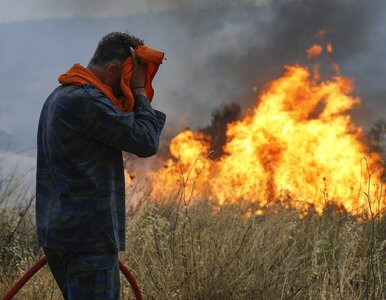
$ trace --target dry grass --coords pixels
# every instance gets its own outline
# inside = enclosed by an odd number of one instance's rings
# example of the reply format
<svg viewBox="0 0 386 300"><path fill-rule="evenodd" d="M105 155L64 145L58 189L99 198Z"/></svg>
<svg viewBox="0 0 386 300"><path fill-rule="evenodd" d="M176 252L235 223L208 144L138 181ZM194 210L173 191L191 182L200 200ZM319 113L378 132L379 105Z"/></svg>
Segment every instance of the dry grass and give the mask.
<svg viewBox="0 0 386 300"><path fill-rule="evenodd" d="M364 222L359 222L351 216L339 213L331 207L322 217L312 213L301 220L296 211L282 210L274 214L245 218L245 209L240 205L221 207L204 200L188 207L169 204L157 204L150 201L128 216L127 233L127 249L120 256L136 276L146 299L386 299L386 218L377 218ZM35 245L34 219L27 202L11 209L3 206L0 213L0 296L41 254ZM57 288L48 270L45 266L22 290L15 299L61 299ZM133 299L129 285L122 277L122 299ZM11 188L3 185L0 189L1 198Z"/></svg>
<svg viewBox="0 0 386 300"><path fill-rule="evenodd" d="M215 208L206 202L202 202L186 210L176 211L175 207L151 204L146 207L141 218L130 220L127 235L127 250L121 257L131 267L137 276L147 299L367 299L381 299L385 297L386 245L386 222L385 218L376 224L376 236L372 235L372 222L359 223L349 215L336 214L333 210L321 217L312 215L300 220L296 212L285 210L277 214L255 217L247 219L243 218L244 212L237 206Z"/></svg>

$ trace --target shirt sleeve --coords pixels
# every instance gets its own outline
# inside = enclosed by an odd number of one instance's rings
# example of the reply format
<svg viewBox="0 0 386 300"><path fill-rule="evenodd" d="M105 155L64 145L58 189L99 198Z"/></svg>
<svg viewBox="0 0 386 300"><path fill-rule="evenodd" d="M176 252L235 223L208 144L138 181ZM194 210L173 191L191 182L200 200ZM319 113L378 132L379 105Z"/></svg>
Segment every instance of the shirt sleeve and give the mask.
<svg viewBox="0 0 386 300"><path fill-rule="evenodd" d="M146 157L154 155L158 151L160 134L165 122L166 117L164 113L152 109L152 108L145 96L135 96L135 103L133 112L127 113L120 113L97 101L89 101L83 123L86 134L113 148L135 154L140 157Z"/></svg>
<svg viewBox="0 0 386 300"><path fill-rule="evenodd" d="M133 112L125 113L120 112L105 96L95 89L86 90L87 94L82 88L67 87L73 89L61 95L55 100L57 104L54 110L47 112L49 118L54 118L57 126L66 128L86 138L96 139L97 141L115 149L135 154L140 157L146 157L154 155L158 151L160 134L165 122L166 117L164 113L152 109L150 104L145 96L134 96L135 103Z"/></svg>

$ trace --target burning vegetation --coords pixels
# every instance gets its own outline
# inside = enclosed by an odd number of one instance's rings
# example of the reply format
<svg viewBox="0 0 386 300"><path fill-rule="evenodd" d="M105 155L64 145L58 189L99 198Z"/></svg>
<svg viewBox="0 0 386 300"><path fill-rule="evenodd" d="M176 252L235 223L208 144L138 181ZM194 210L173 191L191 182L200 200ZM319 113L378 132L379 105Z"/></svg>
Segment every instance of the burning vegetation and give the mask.
<svg viewBox="0 0 386 300"><path fill-rule="evenodd" d="M354 88L353 81L340 75L338 66L330 59L333 75L326 79L322 79L316 63L312 69L298 65L286 65L282 76L268 83L263 91L258 97L255 107L244 113L243 117L238 117L240 112L235 105L224 112L227 126L214 119L213 126L196 132L189 130L185 130L172 139L169 148L172 156L163 168L150 173L153 187L153 197L157 199L173 196L186 204L199 199L207 199L220 205L247 202L249 206L246 216L267 213L283 207L298 210L301 216L307 215L311 210L320 215L330 206L335 206L338 210L362 217L367 217L375 213L384 214L386 206L386 197L382 185L383 168L380 155L374 152L370 152L363 142L363 131L354 125L348 112L354 106L360 103L360 99L352 95ZM322 53L330 54L333 46L327 42L324 53L323 46L314 44L307 52L309 58L314 58Z"/></svg>
<svg viewBox="0 0 386 300"><path fill-rule="evenodd" d="M336 73L327 80L322 80L317 65L310 69L299 65L285 67L283 75L269 83L258 97L255 107L243 113L238 105L230 105L214 112L211 126L195 131L185 130L173 138L169 146L170 158L163 153L159 157L164 166L152 171L146 164L136 165L151 178L152 191L137 185L138 177L126 171L129 199L152 199L128 212L126 250L120 257L134 273L146 299L385 299L386 260L385 203L380 152L385 134L385 123L379 120L366 136L352 123L348 111L361 100L351 95L354 87L352 81ZM37 247L33 213L29 210L33 197L25 204L23 200L11 210L5 204L11 199L26 200L15 179L6 180L0 175L0 295L4 293L43 253ZM55 284L49 270L46 266L38 275L25 286L20 297L27 299L59 298L61 293ZM130 287L122 283L121 299L133 299ZM331 206L348 214L337 213ZM323 55L330 53L327 45Z"/></svg>

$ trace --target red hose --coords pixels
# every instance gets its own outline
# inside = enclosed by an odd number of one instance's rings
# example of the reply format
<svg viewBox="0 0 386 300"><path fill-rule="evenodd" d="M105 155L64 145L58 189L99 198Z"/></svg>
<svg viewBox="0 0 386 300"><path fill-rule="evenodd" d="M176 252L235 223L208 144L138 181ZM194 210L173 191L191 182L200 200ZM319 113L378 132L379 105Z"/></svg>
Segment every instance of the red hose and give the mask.
<svg viewBox="0 0 386 300"><path fill-rule="evenodd" d="M2 300L9 300L13 298L16 294L33 275L44 266L47 262L47 260L45 256L43 256L17 281L15 285L11 287L5 295Z"/></svg>
<svg viewBox="0 0 386 300"><path fill-rule="evenodd" d="M136 299L139 300L143 300L143 297L141 292L139 288L135 279L128 269L121 260L120 262L119 260L119 266L120 270L126 278L130 284L133 291Z"/></svg>
<svg viewBox="0 0 386 300"><path fill-rule="evenodd" d="M35 273L41 269L47 262L46 256L43 256L17 281L14 285L10 288L2 299L3 300L11 300L16 294L25 284L31 278L35 275ZM135 296L136 300L143 300L143 297L137 283L135 279L123 262L119 260L119 266L120 270L123 274L130 284Z"/></svg>

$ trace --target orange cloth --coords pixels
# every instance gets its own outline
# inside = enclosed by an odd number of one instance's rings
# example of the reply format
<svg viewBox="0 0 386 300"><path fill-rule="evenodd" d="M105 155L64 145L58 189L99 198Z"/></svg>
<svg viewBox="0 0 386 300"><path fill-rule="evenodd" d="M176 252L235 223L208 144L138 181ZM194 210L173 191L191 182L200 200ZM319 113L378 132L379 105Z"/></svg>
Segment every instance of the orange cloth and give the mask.
<svg viewBox="0 0 386 300"><path fill-rule="evenodd" d="M122 66L121 81L120 83L122 91L125 97L123 100L119 100L113 93L112 89L101 81L96 75L86 68L78 64L73 65L66 73L60 75L58 79L61 84L72 84L76 85L91 84L109 98L112 103L125 113L133 110L134 102L134 98L130 86L131 78L134 66L132 56L129 56L124 62ZM164 57L164 52L159 51L148 47L144 45L138 47L135 51L137 58L147 63L147 76L145 84L145 89L148 100L151 101L154 94L154 90L152 86L152 81L158 70L159 66L162 62Z"/></svg>

